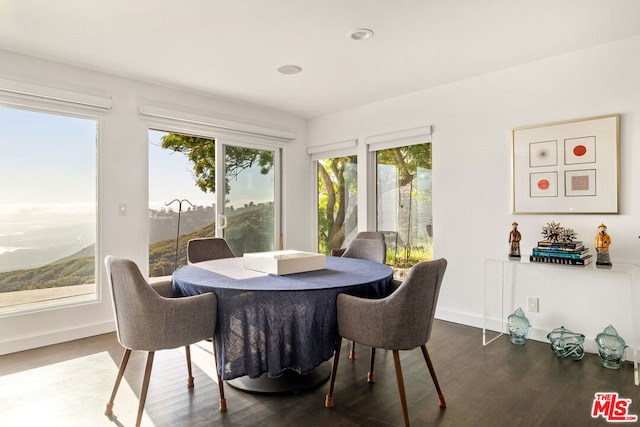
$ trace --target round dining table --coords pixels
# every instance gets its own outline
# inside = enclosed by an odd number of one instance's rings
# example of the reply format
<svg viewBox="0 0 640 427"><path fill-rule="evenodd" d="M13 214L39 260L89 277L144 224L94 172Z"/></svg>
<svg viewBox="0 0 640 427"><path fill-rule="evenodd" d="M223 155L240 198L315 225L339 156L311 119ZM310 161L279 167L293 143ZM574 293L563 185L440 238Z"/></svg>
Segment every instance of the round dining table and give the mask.
<svg viewBox="0 0 640 427"><path fill-rule="evenodd" d="M215 342L218 359L217 369L223 380L246 391L269 392L269 388L253 380L291 375L302 378L302 386L294 385L295 389L317 380L317 368L332 357L338 335L336 304L336 296L341 293L370 298L386 297L394 271L389 266L366 260L327 256L325 269L285 275L269 274L245 268L242 257L206 261L185 266L174 272L172 280L174 296L189 296L212 292L216 295L218 314L215 333ZM328 367L320 374L325 380L328 376ZM293 383L301 382L297 378Z"/></svg>

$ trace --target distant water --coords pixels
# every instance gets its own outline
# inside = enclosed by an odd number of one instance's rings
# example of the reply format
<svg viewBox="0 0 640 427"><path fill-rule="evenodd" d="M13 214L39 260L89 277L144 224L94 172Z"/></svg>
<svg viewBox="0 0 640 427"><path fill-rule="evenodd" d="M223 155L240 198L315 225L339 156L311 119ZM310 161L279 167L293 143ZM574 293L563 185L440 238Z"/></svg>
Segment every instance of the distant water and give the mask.
<svg viewBox="0 0 640 427"><path fill-rule="evenodd" d="M95 243L95 224L85 223L68 226L43 228L35 228L31 230L7 232L7 225L3 224L5 233L0 233L0 272L40 267L69 256Z"/></svg>
<svg viewBox="0 0 640 427"><path fill-rule="evenodd" d="M25 247L4 247L0 246L0 255L4 254L2 253L7 253L22 249L29 249Z"/></svg>

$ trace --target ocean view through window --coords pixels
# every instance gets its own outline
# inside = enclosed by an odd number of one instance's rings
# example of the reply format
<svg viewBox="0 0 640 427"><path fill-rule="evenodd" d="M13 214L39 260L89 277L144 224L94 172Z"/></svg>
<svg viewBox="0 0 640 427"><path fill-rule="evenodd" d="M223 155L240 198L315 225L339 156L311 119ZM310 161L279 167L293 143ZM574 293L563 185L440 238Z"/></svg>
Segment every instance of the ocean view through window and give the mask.
<svg viewBox="0 0 640 427"><path fill-rule="evenodd" d="M4 107L0 107L0 214L0 315L19 311L96 300L95 272L96 224L96 188L97 120Z"/></svg>

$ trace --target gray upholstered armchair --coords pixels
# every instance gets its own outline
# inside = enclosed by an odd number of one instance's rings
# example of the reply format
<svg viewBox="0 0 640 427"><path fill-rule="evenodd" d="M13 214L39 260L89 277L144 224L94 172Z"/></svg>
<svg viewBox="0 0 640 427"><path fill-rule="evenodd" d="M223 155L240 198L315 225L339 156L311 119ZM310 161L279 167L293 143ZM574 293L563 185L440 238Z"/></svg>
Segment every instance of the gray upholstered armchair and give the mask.
<svg viewBox="0 0 640 427"><path fill-rule="evenodd" d="M398 351L420 347L438 394L440 407L446 407L446 403L438 382L426 345L430 337L439 292L447 264L445 258L433 261L423 262L413 267L397 290L383 299L366 299L343 294L337 296L337 310L339 333L340 337L337 341L331 375L329 392L324 406L333 407L333 391L342 339L345 338L372 347L371 359L368 382L374 383L373 371L375 347L393 351L396 374L405 423L409 424L403 378Z"/></svg>
<svg viewBox="0 0 640 427"><path fill-rule="evenodd" d="M132 350L148 351L147 362L141 392L136 425L141 422L155 351L185 346L188 372L188 387L194 387L191 365L190 349L189 345L213 337L217 319L217 302L215 294L209 293L191 297L171 298L171 280L165 280L150 285L142 275L136 264L131 260L109 256L104 259L111 292L116 324L117 336L120 343L125 349L112 393L104 415L111 415L116 394ZM218 381L220 396L220 411L226 411L223 383L218 373ZM213 347L215 360L215 343Z"/></svg>
<svg viewBox="0 0 640 427"><path fill-rule="evenodd" d="M235 255L224 238L199 238L197 239L191 239L187 244L187 260L189 264L205 261L226 258L234 258Z"/></svg>
<svg viewBox="0 0 640 427"><path fill-rule="evenodd" d="M362 232L358 234L364 237L354 239L346 249L342 255L342 257L363 259L384 264L386 260L386 244L384 238L384 234L380 232ZM352 342L349 358L352 360L356 360L356 351L355 342Z"/></svg>
<svg viewBox="0 0 640 427"><path fill-rule="evenodd" d="M364 259L385 264L386 258L386 244L384 240L374 239L354 239L346 249L342 256L343 257Z"/></svg>
<svg viewBox="0 0 640 427"><path fill-rule="evenodd" d="M372 231L362 231L357 234L355 239L367 239L380 240L385 241L385 237L384 233L380 232ZM340 257L346 252L347 248L341 248L337 249L331 249L331 256L336 256Z"/></svg>

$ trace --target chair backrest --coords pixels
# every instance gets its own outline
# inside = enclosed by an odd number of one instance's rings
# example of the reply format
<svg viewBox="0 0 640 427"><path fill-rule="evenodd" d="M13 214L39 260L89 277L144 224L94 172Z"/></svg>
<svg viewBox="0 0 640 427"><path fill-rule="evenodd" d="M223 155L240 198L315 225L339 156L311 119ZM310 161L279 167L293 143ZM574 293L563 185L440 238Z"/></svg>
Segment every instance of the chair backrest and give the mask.
<svg viewBox="0 0 640 427"><path fill-rule="evenodd" d="M358 233L354 239L368 239L385 240L385 235L381 232L368 231L364 231ZM331 256L335 256L339 257L344 255L346 248L340 248L338 249L331 249Z"/></svg>
<svg viewBox="0 0 640 427"><path fill-rule="evenodd" d="M372 239L354 239L349 245L343 254L342 257L363 259L377 262L385 264L386 259L386 244L384 240Z"/></svg>
<svg viewBox="0 0 640 427"><path fill-rule="evenodd" d="M395 292L385 298L384 317L384 338L386 342L384 348L396 350L408 350L422 345L429 341L439 293L447 265L446 259L438 259L438 260L422 262L415 265L409 272L402 283Z"/></svg>
<svg viewBox="0 0 640 427"><path fill-rule="evenodd" d="M235 255L224 238L200 238L190 240L187 245L187 260L189 264L205 261L226 258L234 258Z"/></svg>
<svg viewBox="0 0 640 427"><path fill-rule="evenodd" d="M370 239L385 240L385 236L383 232L375 231L361 231L363 232L359 232L356 236L356 239Z"/></svg>
<svg viewBox="0 0 640 427"><path fill-rule="evenodd" d="M123 347L135 350L151 350L160 349L162 345L165 331L165 311L162 302L163 298L151 287L141 273L137 265L132 260L107 256L105 260L105 265L110 287L115 317L116 327L119 342Z"/></svg>

